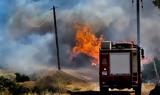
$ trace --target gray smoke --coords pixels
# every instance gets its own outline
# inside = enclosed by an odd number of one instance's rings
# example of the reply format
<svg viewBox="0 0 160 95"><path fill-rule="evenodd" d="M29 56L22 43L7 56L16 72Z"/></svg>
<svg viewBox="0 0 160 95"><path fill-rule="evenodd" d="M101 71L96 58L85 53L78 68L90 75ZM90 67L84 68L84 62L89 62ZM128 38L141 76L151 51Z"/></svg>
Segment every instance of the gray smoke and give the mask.
<svg viewBox="0 0 160 95"><path fill-rule="evenodd" d="M2 46L0 49L0 51L3 51L1 55L1 67L20 72L27 73L31 73L38 70L42 69L46 69L49 67L56 67L57 62L56 59L56 51L54 33L52 10L48 10L52 7L51 2L44 0L46 1L40 0L28 0L30 1L24 0L16 0L14 4L15 4L14 11L7 22L5 36L3 37L0 36L0 42ZM71 49L75 44L74 36L75 32L74 27L75 23L78 23L91 25L92 28L97 37L103 33L105 40L117 41L132 40L136 41L136 10L135 12L136 5L131 3L131 0L120 0L122 1L116 0L80 0L56 0L56 6L58 6L57 11L57 16L58 32L60 47L60 57L62 65L67 67L74 66L78 67L82 65L75 65L76 63L81 64L81 62L85 63L83 60L86 60L86 64L89 62L89 58L82 54L75 59L73 61L69 60ZM160 31L159 16L159 10L153 6L152 1L148 0L143 0L144 7L141 11L141 43L144 48L147 55L158 56L160 51L159 46L160 48L159 42L160 38L159 29Z"/></svg>

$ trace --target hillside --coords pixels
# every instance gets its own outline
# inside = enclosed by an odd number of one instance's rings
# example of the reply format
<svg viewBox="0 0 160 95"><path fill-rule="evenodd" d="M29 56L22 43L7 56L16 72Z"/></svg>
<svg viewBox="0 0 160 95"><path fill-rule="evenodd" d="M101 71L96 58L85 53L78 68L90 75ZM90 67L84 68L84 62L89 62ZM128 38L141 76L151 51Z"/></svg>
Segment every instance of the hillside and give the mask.
<svg viewBox="0 0 160 95"><path fill-rule="evenodd" d="M46 71L40 74L39 73L35 74L37 75L35 79L30 81L20 82L16 83L19 85L24 87L24 88L28 90L26 92L31 94L32 93L49 93L54 94L59 93L67 95L87 95L90 93L94 95L99 95L99 86L97 78L98 78L98 74L94 73L95 69L87 70L84 69L82 70L65 69L64 71L58 71L52 70ZM155 85L150 83L143 83L142 88L142 95L148 95L150 91L154 88ZM11 76L15 74L10 72L1 71L1 75L5 75L7 76L6 78L11 75ZM113 93L121 93L121 91L114 90L111 93L115 94ZM129 94L131 95L134 95L133 90L124 90L125 91L133 92ZM122 91L123 93L123 89ZM6 95L8 95L7 93Z"/></svg>

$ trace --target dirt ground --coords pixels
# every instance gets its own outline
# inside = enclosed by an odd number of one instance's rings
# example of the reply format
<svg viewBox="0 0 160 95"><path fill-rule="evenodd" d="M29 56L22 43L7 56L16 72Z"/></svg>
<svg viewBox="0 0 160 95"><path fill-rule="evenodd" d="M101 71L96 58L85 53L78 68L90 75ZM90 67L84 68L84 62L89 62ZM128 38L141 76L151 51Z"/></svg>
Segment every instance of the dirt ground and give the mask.
<svg viewBox="0 0 160 95"><path fill-rule="evenodd" d="M98 72L96 69L92 68L93 69L89 69L73 70L66 70L64 71L74 76L83 80L88 81L89 84L85 85L84 83L83 85L79 84L70 85L69 88L70 88L74 89L72 88L77 87L76 91L71 92L70 95L99 95L99 90L98 75L97 71ZM112 94L113 95L135 95L134 92L134 90L132 89L127 90L129 89L127 89L121 90L113 89L115 90L110 90ZM155 87L155 84L149 83L143 83L142 86L142 95L149 95L150 91ZM118 94L119 93L121 94Z"/></svg>

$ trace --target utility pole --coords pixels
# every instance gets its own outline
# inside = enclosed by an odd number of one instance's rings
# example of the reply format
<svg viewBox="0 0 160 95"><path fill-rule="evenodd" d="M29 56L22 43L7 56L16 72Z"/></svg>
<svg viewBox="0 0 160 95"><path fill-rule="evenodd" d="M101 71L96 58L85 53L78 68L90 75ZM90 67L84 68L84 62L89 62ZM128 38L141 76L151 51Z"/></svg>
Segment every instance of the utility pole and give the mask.
<svg viewBox="0 0 160 95"><path fill-rule="evenodd" d="M141 72L141 64L140 51L140 45L141 47L140 42L140 0L137 0L136 5L136 10L137 14L136 12L137 16L137 56L138 68L138 72L142 73ZM138 78L139 76L139 81L142 81L141 80L141 74L139 74ZM142 82L138 82L140 83Z"/></svg>
<svg viewBox="0 0 160 95"><path fill-rule="evenodd" d="M136 0L136 9L137 23L137 34L136 38L137 42L137 56L138 70L139 74L138 75L138 90L134 93L141 93L142 80L141 71L141 53L140 52L141 48L140 35L140 0ZM143 7L142 0L141 1L142 9ZM135 0L132 0L132 2L133 4Z"/></svg>
<svg viewBox="0 0 160 95"><path fill-rule="evenodd" d="M53 4L53 9L52 7L53 11L53 16L54 22L55 36L56 43L57 53L57 58L58 66L58 70L61 70L60 61L59 51L59 47L58 38L57 27L56 14L55 6Z"/></svg>
<svg viewBox="0 0 160 95"><path fill-rule="evenodd" d="M137 5L136 3L137 7L137 44L140 48L140 2L141 1L137 0Z"/></svg>
<svg viewBox="0 0 160 95"><path fill-rule="evenodd" d="M140 36L141 36L140 32L141 34L140 29L140 0L137 0L136 3L136 10L137 14L136 12L137 16L137 56L138 68L138 72L141 74L138 74L138 79L139 83L138 81L139 88L138 86L138 92L141 93L142 82L141 69L141 51L140 53L141 49L141 43L140 39L141 41ZM143 7L142 1L144 0L141 0L141 5L142 9Z"/></svg>

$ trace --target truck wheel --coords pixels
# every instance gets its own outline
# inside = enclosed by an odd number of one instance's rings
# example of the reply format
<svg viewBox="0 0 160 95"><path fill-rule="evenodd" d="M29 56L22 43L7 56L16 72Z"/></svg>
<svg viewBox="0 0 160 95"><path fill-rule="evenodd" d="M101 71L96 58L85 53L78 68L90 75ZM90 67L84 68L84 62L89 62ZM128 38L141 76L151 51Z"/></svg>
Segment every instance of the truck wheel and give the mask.
<svg viewBox="0 0 160 95"><path fill-rule="evenodd" d="M137 87L133 89L135 90L135 95L141 95L141 87Z"/></svg>
<svg viewBox="0 0 160 95"><path fill-rule="evenodd" d="M107 87L100 87L100 91L101 95L105 95L108 94L109 90L109 88Z"/></svg>

